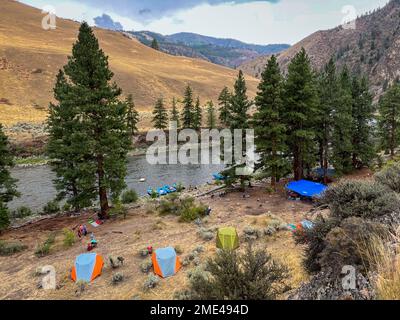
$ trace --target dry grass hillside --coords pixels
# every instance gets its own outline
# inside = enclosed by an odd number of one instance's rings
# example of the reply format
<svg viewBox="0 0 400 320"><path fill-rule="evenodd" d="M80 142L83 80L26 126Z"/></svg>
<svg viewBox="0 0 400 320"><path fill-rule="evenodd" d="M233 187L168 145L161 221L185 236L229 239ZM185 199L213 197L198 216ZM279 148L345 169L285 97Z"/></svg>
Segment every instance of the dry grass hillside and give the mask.
<svg viewBox="0 0 400 320"><path fill-rule="evenodd" d="M307 50L314 66L317 70L323 67L332 56L336 59L339 67L345 64L355 73L363 73L368 75L371 83L372 88L378 95L386 88L388 84L400 76L400 0L392 0L383 8L360 17L356 21L356 29L346 29L339 27L329 30L316 32L285 51L278 55L278 60L284 71L286 71L290 61L299 50L303 47ZM260 57L241 66L242 70L251 75L259 77L269 57Z"/></svg>
<svg viewBox="0 0 400 320"><path fill-rule="evenodd" d="M52 89L57 72L66 62L76 38L79 24L73 21L62 19L57 19L57 29L48 31L42 29L41 22L44 16L41 11L12 0L0 0L0 122L9 125L19 122L41 122L46 118L48 105L52 97ZM136 105L143 114L142 128L148 124L149 111L156 99L161 96L169 100L174 96L180 97L186 85L190 84L204 102L209 99L216 99L224 84L232 87L237 71L200 60L168 55L154 50L145 46L121 33L96 28L95 32L105 53L109 55L110 65L115 74L115 80L122 88L125 94L132 93L135 98ZM254 96L258 80L248 76L249 95Z"/></svg>

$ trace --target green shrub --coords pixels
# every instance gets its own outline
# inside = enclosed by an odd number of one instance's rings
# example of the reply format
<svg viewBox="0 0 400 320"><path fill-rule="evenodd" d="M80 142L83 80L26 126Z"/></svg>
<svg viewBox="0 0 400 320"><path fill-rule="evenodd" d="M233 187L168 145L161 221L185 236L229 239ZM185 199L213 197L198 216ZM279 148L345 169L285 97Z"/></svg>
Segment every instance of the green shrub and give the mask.
<svg viewBox="0 0 400 320"><path fill-rule="evenodd" d="M138 200L138 195L136 191L134 190L126 190L122 195L121 200L123 204L127 204L136 203Z"/></svg>
<svg viewBox="0 0 400 320"><path fill-rule="evenodd" d="M344 219L352 216L372 219L387 215L397 211L400 209L400 204L399 199L395 192L392 191L380 183L365 181L344 181L328 189L318 203L328 205L331 210L331 215L340 219Z"/></svg>
<svg viewBox="0 0 400 320"><path fill-rule="evenodd" d="M20 207L16 210L11 213L12 218L16 219L20 219L34 215L30 208L23 206L21 207Z"/></svg>
<svg viewBox="0 0 400 320"><path fill-rule="evenodd" d="M381 171L376 174L375 175L375 180L380 183L388 187L397 193L400 193L400 163L395 163L386 167Z"/></svg>
<svg viewBox="0 0 400 320"><path fill-rule="evenodd" d="M112 284L115 285L116 285L124 281L125 277L122 273L117 273L112 276Z"/></svg>
<svg viewBox="0 0 400 320"><path fill-rule="evenodd" d="M72 205L68 203L65 203L63 206L62 211L65 212L70 212L72 209Z"/></svg>
<svg viewBox="0 0 400 320"><path fill-rule="evenodd" d="M43 208L43 214L46 215L54 214L60 212L60 207L57 201L49 201Z"/></svg>
<svg viewBox="0 0 400 320"><path fill-rule="evenodd" d="M26 249L28 247L23 244L19 242L12 242L0 241L0 256L9 256L22 251Z"/></svg>
<svg viewBox="0 0 400 320"><path fill-rule="evenodd" d="M75 234L72 230L65 228L64 230L63 228L64 241L63 239L64 245L64 246L69 247L73 246L74 245L76 241Z"/></svg>
<svg viewBox="0 0 400 320"><path fill-rule="evenodd" d="M0 232L4 231L3 230L7 229L10 224L9 213L9 212L6 206L0 201Z"/></svg>
<svg viewBox="0 0 400 320"><path fill-rule="evenodd" d="M179 191L179 193L182 192L185 188L182 183L178 183L176 187L178 193Z"/></svg>
<svg viewBox="0 0 400 320"><path fill-rule="evenodd" d="M197 270L189 275L190 287L186 295L192 299L203 300L272 300L276 299L278 295L288 290L285 280L288 274L287 268L273 261L270 255L266 254L263 250L257 251L253 251L250 244L245 253L241 254L236 251L231 251L219 250L214 258L209 259L206 263L204 272L201 268L194 269Z"/></svg>
<svg viewBox="0 0 400 320"><path fill-rule="evenodd" d="M40 258L41 257L43 257L49 254L50 252L50 250L53 245L55 241L55 233L51 233L48 237L43 243L38 245L35 251L35 255Z"/></svg>
<svg viewBox="0 0 400 320"><path fill-rule="evenodd" d="M123 218L125 219L128 212L127 208L124 207L121 203L117 202L118 203L115 203L113 207L109 209L109 215L112 217L121 216L125 217Z"/></svg>
<svg viewBox="0 0 400 320"><path fill-rule="evenodd" d="M148 273L149 273L153 266L152 260L150 259L143 261L140 266L140 268L142 272L147 274Z"/></svg>
<svg viewBox="0 0 400 320"><path fill-rule="evenodd" d="M196 204L194 197L188 197L180 199L177 194L171 194L161 200L158 208L158 212L162 215L175 215L180 217L180 221L185 222L191 222L195 220L204 216L206 212L207 207L202 204Z"/></svg>

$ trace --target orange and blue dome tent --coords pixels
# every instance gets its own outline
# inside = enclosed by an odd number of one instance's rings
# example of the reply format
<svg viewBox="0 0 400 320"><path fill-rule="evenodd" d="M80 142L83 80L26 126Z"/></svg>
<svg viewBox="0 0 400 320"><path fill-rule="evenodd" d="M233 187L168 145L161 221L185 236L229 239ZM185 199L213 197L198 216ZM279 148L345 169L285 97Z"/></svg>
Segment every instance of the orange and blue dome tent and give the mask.
<svg viewBox="0 0 400 320"><path fill-rule="evenodd" d="M175 249L171 247L166 247L168 248L163 248L155 250L152 255L152 259L154 271L154 273L158 275L163 278L166 278L174 275L180 270L181 266L180 260L176 253Z"/></svg>
<svg viewBox="0 0 400 320"><path fill-rule="evenodd" d="M76 257L75 264L72 269L71 276L72 280L76 282L79 281L91 282L96 278L101 275L104 264L103 258L99 255L95 253L91 253L87 254L83 254Z"/></svg>

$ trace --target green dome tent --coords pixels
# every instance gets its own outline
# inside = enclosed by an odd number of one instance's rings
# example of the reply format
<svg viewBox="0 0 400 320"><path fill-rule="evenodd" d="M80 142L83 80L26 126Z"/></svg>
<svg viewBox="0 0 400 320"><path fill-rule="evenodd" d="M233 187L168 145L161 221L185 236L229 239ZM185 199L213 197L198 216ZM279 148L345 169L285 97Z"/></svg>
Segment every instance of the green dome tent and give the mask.
<svg viewBox="0 0 400 320"><path fill-rule="evenodd" d="M239 246L239 237L237 232L235 228L231 227L226 227L228 228L222 228L218 230L217 239L217 248L228 250L234 250L238 248Z"/></svg>

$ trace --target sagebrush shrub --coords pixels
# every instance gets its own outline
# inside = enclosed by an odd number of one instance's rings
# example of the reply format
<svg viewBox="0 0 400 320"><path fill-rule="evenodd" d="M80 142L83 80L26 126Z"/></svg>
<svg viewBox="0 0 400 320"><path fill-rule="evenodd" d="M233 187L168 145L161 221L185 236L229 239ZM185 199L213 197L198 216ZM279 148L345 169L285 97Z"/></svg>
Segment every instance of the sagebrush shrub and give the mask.
<svg viewBox="0 0 400 320"><path fill-rule="evenodd" d="M397 194L378 182L360 181L343 181L325 191L323 196L319 201L319 203L328 205L331 211L331 216L343 219L350 217L361 217L371 219L377 218L400 210L400 202Z"/></svg>
<svg viewBox="0 0 400 320"><path fill-rule="evenodd" d="M129 204L136 203L138 200L138 195L136 191L132 189L133 190L128 190L123 193L121 198L121 202L124 204Z"/></svg>
<svg viewBox="0 0 400 320"><path fill-rule="evenodd" d="M35 255L40 258L41 257L43 257L49 254L51 248L55 242L55 233L51 233L48 237L43 243L38 245L35 251Z"/></svg>
<svg viewBox="0 0 400 320"><path fill-rule="evenodd" d="M214 258L209 259L206 263L205 268L205 272L196 272L190 275L189 281L190 283L189 295L192 299L209 300L273 300L281 293L288 289L284 281L287 276L287 268L273 261L270 255L261 250L255 252L249 245L245 253L241 254L236 251L219 250Z"/></svg>
<svg viewBox="0 0 400 320"><path fill-rule="evenodd" d="M23 244L19 242L12 242L0 241L0 256L9 256L22 251L26 249L28 247Z"/></svg>
<svg viewBox="0 0 400 320"><path fill-rule="evenodd" d="M375 180L380 183L388 187L392 190L397 193L400 193L400 163L395 163L393 164L388 166L376 174L375 175Z"/></svg>
<svg viewBox="0 0 400 320"><path fill-rule="evenodd" d="M23 207L20 207L16 210L11 213L13 219L19 219L27 217L33 215L33 213L31 209L27 207L21 206Z"/></svg>
<svg viewBox="0 0 400 320"><path fill-rule="evenodd" d="M60 207L57 201L49 201L43 208L43 214L47 215L52 214L54 214L60 212Z"/></svg>

